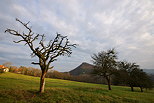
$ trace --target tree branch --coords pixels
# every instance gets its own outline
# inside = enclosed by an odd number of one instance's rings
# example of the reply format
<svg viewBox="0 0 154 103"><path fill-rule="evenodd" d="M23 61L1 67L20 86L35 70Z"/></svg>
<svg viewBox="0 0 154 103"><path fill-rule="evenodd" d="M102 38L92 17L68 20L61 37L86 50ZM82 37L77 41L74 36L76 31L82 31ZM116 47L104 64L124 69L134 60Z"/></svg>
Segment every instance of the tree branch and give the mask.
<svg viewBox="0 0 154 103"><path fill-rule="evenodd" d="M31 62L33 63L30 64L39 65L41 64L39 63Z"/></svg>
<svg viewBox="0 0 154 103"><path fill-rule="evenodd" d="M16 21L17 21L25 27L28 31L27 35L25 32L20 33L16 30L10 29L6 29L5 32L7 32L13 35L21 37L22 38L18 41L14 41L15 43L19 43L23 41L24 41L26 46L27 44L32 51L31 56L32 57L37 56L39 59L39 63L36 63L32 62L32 64L39 65L40 65L41 69L43 68L44 69L49 68L51 62L55 62L53 61L58 60L56 58L61 55L65 55L65 54L69 56L72 52L71 46L72 47L76 47L76 44L70 44L69 39L68 41L67 36L62 36L61 34L57 33L56 37L52 40L50 40L47 44L46 46L44 42L45 40L45 35L35 34L33 33L31 27L28 26L29 22L25 23L24 23L18 19L16 17ZM34 42L39 39L40 39L39 43L34 45Z"/></svg>

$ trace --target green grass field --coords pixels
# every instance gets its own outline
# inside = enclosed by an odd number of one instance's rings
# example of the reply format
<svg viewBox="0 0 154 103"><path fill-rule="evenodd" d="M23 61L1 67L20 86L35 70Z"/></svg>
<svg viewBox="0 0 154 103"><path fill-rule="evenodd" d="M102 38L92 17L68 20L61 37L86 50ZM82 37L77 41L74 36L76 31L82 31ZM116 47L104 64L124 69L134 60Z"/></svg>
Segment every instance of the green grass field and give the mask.
<svg viewBox="0 0 154 103"><path fill-rule="evenodd" d="M112 91L106 90L108 89L106 85L98 84L85 83L70 81L65 80L55 79L46 78L46 80L45 93L41 94L37 93L37 92L39 88L39 78L37 77L33 77L19 74L9 73L4 73L0 74L0 103L154 103L154 90L149 90L142 93L140 92L138 88L135 88L135 92L131 92L129 87L117 86L112 86Z"/></svg>

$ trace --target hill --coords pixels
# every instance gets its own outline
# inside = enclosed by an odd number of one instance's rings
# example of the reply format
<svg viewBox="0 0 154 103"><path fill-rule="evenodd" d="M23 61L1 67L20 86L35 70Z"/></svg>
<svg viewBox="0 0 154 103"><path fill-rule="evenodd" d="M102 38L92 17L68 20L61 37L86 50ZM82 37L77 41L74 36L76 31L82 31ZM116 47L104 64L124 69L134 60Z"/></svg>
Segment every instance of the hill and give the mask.
<svg viewBox="0 0 154 103"><path fill-rule="evenodd" d="M0 103L154 103L154 90L146 91L142 93L138 91L141 91L137 88L135 88L135 92L131 92L129 87L117 86L112 86L113 90L111 91L107 90L107 86L106 85L98 84L85 83L70 81L65 80L55 79L46 78L46 84L45 93L41 94L38 94L37 92L39 88L39 77L35 77L18 74L10 73L9 72L7 73L0 74Z"/></svg>
<svg viewBox="0 0 154 103"><path fill-rule="evenodd" d="M154 69L143 69L143 71L149 74L154 74Z"/></svg>
<svg viewBox="0 0 154 103"><path fill-rule="evenodd" d="M94 68L94 66L88 63L84 62L83 63L74 69L68 72L72 75L76 75L75 76L86 74L90 74Z"/></svg>

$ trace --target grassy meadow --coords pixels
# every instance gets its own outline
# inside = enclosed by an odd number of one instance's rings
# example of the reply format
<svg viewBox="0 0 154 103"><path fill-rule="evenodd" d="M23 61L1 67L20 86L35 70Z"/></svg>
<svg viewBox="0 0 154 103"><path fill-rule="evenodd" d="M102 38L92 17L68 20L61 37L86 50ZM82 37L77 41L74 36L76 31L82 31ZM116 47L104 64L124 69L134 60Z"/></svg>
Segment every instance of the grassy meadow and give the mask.
<svg viewBox="0 0 154 103"><path fill-rule="evenodd" d="M41 94L38 93L39 87L39 79L41 78L29 76L19 74L11 73L7 72L9 73L4 73L0 74L0 103L154 103L154 90L149 90L142 93L140 91L138 88L135 88L135 92L131 92L129 87L119 86L112 86L112 90L110 92L108 89L106 85L99 84L83 83L79 82L71 81L56 79L46 78L46 80L45 93Z"/></svg>

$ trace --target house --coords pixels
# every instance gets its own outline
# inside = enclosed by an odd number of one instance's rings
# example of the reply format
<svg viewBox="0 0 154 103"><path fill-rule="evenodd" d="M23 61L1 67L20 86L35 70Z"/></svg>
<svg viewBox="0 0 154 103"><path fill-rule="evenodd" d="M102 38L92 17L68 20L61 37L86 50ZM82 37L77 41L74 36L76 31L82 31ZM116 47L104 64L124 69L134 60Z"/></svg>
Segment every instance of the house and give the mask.
<svg viewBox="0 0 154 103"><path fill-rule="evenodd" d="M9 69L6 67L2 65L0 65L0 72L9 72Z"/></svg>

